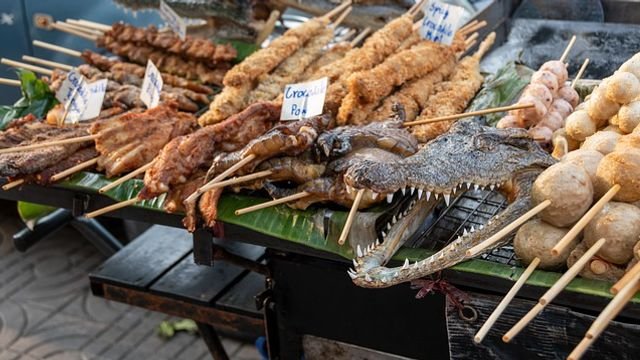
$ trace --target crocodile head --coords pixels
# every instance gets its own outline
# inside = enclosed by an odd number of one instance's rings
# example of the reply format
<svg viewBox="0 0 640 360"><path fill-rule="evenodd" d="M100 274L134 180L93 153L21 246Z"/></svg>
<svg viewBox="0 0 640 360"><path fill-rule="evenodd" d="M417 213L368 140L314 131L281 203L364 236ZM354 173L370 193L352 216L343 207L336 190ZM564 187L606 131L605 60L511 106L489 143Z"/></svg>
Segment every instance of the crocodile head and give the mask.
<svg viewBox="0 0 640 360"><path fill-rule="evenodd" d="M385 287L423 277L468 259L467 250L484 240L527 211L531 206L530 195L531 185L539 173L556 161L544 151L522 129L498 129L481 125L471 121L460 121L446 133L426 144L417 153L398 162L387 163L368 160L353 166L345 173L345 183L355 189L366 189L382 194L409 193L418 199L402 219L392 224L384 239L357 251L358 256L354 261L355 268L349 271L349 275L357 285L365 287ZM411 264L407 259L401 267L389 268L384 266L411 235L416 227L415 222L424 221L426 204L437 200L441 194L448 206L452 196L471 187L497 189L504 192L510 202L509 206L480 229L472 229L428 258Z"/></svg>

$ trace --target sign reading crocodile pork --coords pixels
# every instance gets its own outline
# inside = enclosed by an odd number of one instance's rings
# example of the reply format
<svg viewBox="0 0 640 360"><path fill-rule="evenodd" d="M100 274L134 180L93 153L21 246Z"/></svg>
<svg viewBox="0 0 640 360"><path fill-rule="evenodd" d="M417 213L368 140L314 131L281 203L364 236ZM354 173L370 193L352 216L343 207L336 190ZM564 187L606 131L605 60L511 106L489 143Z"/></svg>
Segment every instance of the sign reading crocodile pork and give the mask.
<svg viewBox="0 0 640 360"><path fill-rule="evenodd" d="M464 12L464 8L443 3L436 1L431 1L425 5L423 10L425 14L420 29L420 33L423 38L435 42L442 43L447 45L451 45L456 31L460 24Z"/></svg>
<svg viewBox="0 0 640 360"><path fill-rule="evenodd" d="M160 94L162 90L163 84L163 80L161 75L159 71L150 59L147 64L140 94L140 100L149 108L156 107L159 103L160 98Z"/></svg>
<svg viewBox="0 0 640 360"><path fill-rule="evenodd" d="M71 70L67 75L64 81L56 93L56 97L64 106L66 115L64 121L70 123L92 119L98 116L101 109L106 89L107 83L106 79L99 80L92 83L87 83L85 78L75 70Z"/></svg>
<svg viewBox="0 0 640 360"><path fill-rule="evenodd" d="M325 98L328 85L328 78L326 77L320 79L308 82L287 85L284 90L283 103L281 113L281 120L296 120L310 117L322 114L323 111Z"/></svg>

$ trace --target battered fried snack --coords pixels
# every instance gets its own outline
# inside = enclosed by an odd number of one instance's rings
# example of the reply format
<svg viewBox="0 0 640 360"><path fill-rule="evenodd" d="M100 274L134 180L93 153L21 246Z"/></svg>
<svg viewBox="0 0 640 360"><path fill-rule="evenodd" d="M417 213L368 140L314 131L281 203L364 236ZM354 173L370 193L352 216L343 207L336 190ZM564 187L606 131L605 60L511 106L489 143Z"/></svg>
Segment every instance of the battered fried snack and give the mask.
<svg viewBox="0 0 640 360"><path fill-rule="evenodd" d="M465 57L457 65L451 78L447 81L438 85L434 95L429 98L427 106L416 120L429 119L435 117L458 114L465 110L477 92L481 88L483 81L483 77L480 73L479 64L480 59L493 43L495 39L495 33L491 33L483 42L478 50L474 55ZM434 138L446 132L455 121L440 121L440 122L425 124L412 127L412 132L420 142L425 142Z"/></svg>
<svg viewBox="0 0 640 360"><path fill-rule="evenodd" d="M350 42L341 42L334 45L329 49L324 52L324 53L305 69L304 73L302 76L303 79L307 79L318 78L319 72L321 68L330 64L333 64L341 59L353 48Z"/></svg>
<svg viewBox="0 0 640 360"><path fill-rule="evenodd" d="M257 79L260 75L268 73L274 69L283 61L297 50L310 39L320 33L329 23L329 19L319 18L314 18L307 21L298 27L288 30L280 37L274 40L269 46L254 53L235 66L227 72L223 80L224 86L239 86L244 83L250 82Z"/></svg>
<svg viewBox="0 0 640 360"><path fill-rule="evenodd" d="M199 117L198 122L202 127L220 122L235 114L246 106L248 102L248 95L255 85L251 80L238 86L228 86L224 87L223 91L216 96L211 104L209 110Z"/></svg>

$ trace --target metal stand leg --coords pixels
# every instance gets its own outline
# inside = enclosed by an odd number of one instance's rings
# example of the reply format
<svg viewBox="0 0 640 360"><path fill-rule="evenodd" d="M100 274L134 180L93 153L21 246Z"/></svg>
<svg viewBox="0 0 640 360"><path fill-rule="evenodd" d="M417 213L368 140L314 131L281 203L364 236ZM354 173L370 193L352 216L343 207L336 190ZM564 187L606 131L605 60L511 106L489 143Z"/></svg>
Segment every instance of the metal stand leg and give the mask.
<svg viewBox="0 0 640 360"><path fill-rule="evenodd" d="M69 210L59 209L43 217L33 226L33 230L26 227L14 234L13 238L13 242L16 249L21 252L24 252L41 240L47 236L52 234L66 225L73 220L73 216Z"/></svg>
<svg viewBox="0 0 640 360"><path fill-rule="evenodd" d="M225 350L222 345L217 333L214 328L210 325L198 322L196 322L201 335L211 354L214 360L230 360Z"/></svg>
<svg viewBox="0 0 640 360"><path fill-rule="evenodd" d="M82 234L82 236L95 246L103 255L110 256L114 254L122 248L123 244L117 239L95 219L89 219L82 217L77 217L70 223L76 230Z"/></svg>

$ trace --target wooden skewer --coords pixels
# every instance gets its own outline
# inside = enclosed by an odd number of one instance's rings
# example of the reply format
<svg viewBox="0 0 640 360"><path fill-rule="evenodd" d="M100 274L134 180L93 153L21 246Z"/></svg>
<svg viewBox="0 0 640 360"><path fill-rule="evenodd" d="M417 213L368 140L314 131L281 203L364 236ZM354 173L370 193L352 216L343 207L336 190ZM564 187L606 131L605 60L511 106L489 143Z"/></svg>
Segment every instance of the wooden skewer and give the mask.
<svg viewBox="0 0 640 360"><path fill-rule="evenodd" d="M469 51L472 47L476 45L477 41L478 40L474 40L470 43L465 45L465 49L464 52L465 52ZM461 53L460 55L462 55Z"/></svg>
<svg viewBox="0 0 640 360"><path fill-rule="evenodd" d="M365 189L360 189L357 193L347 218L341 234L338 241L339 244L342 245L344 244L349 234L351 227L356 215L361 201L365 191Z"/></svg>
<svg viewBox="0 0 640 360"><path fill-rule="evenodd" d="M581 341L568 356L566 360L577 360L581 358L586 351L592 344L595 340L584 337Z"/></svg>
<svg viewBox="0 0 640 360"><path fill-rule="evenodd" d="M468 28L475 25L480 21L476 19L474 19L461 27L456 31L461 32L465 32L467 28Z"/></svg>
<svg viewBox="0 0 640 360"><path fill-rule="evenodd" d="M570 51L574 45L576 41L577 38L576 35L573 35L565 49L563 53L559 59L561 62L565 62L567 59Z"/></svg>
<svg viewBox="0 0 640 360"><path fill-rule="evenodd" d="M93 166L97 163L98 157L91 159L76 165L63 171L52 176L50 179L53 182L55 182L65 178L73 174Z"/></svg>
<svg viewBox="0 0 640 360"><path fill-rule="evenodd" d="M472 33L486 26L487 24L488 23L484 20L482 21L477 23L473 25L467 27L462 31L459 30L458 32L463 36L469 33Z"/></svg>
<svg viewBox="0 0 640 360"><path fill-rule="evenodd" d="M21 85L20 81L18 80L4 78L0 78L0 84L4 85L15 86L20 87Z"/></svg>
<svg viewBox="0 0 640 360"><path fill-rule="evenodd" d="M583 255L572 267L568 269L548 291L541 297L536 305L517 323L501 338L506 343L510 342L523 328L545 308L547 304L553 300L568 284L571 280L575 278L579 272L600 248L605 244L606 240L604 238L599 240L589 249Z"/></svg>
<svg viewBox="0 0 640 360"><path fill-rule="evenodd" d="M45 75L52 75L53 71L51 69L47 69L42 67L32 65L4 58L3 57L0 61L2 64L17 68L21 68Z"/></svg>
<svg viewBox="0 0 640 360"><path fill-rule="evenodd" d="M474 32L473 34L468 37L465 41L465 46L468 46L468 44L475 43L479 36L479 34L478 32Z"/></svg>
<svg viewBox="0 0 640 360"><path fill-rule="evenodd" d="M319 19L322 19L327 20L334 16L335 15L341 12L346 8L351 5L352 1L350 0L346 0L336 7L328 12Z"/></svg>
<svg viewBox="0 0 640 360"><path fill-rule="evenodd" d="M39 47L59 52L76 57L82 57L82 53L79 51L67 48L57 45L37 40L33 40L33 45Z"/></svg>
<svg viewBox="0 0 640 360"><path fill-rule="evenodd" d="M201 195L206 192L210 190L214 184L223 180L234 173L241 168L256 158L255 154L250 154L245 157L229 168L201 187L188 197L186 198L185 202L192 202L196 200Z"/></svg>
<svg viewBox="0 0 640 360"><path fill-rule="evenodd" d="M499 231L479 244L466 251L465 255L471 257L476 256L481 253L487 248L491 246L527 221L531 218L539 213L551 204L551 200L546 200L539 204Z"/></svg>
<svg viewBox="0 0 640 360"><path fill-rule="evenodd" d="M350 5L330 26L331 28L336 29L346 18L352 10L352 8Z"/></svg>
<svg viewBox="0 0 640 360"><path fill-rule="evenodd" d="M2 186L2 190L6 191L18 186L19 186L25 183L25 179L19 179L15 180L5 184Z"/></svg>
<svg viewBox="0 0 640 360"><path fill-rule="evenodd" d="M358 35L352 40L350 44L354 47L358 45L366 36L368 36L371 31L371 27L367 27Z"/></svg>
<svg viewBox="0 0 640 360"><path fill-rule="evenodd" d="M95 41L96 41L98 37L97 36L88 34L82 31L79 31L75 29L70 27L63 23L51 23L50 25L53 29L77 36L88 40Z"/></svg>
<svg viewBox="0 0 640 360"><path fill-rule="evenodd" d="M276 23L280 16L280 12L277 10L272 10L269 17L260 31L257 36L255 43L260 46L268 37L273 31L275 27Z"/></svg>
<svg viewBox="0 0 640 360"><path fill-rule="evenodd" d="M577 82L582 76L584 72L590 61L589 57L588 59L587 57L581 66L576 76L572 82L571 85L571 87L575 89Z"/></svg>
<svg viewBox="0 0 640 360"><path fill-rule="evenodd" d="M247 213L270 207L289 202L294 201L306 197L311 194L305 191L302 192L287 196L277 199L245 208L236 210L235 215L239 216Z"/></svg>
<svg viewBox="0 0 640 360"><path fill-rule="evenodd" d="M134 198L120 202L114 204L85 214L84 216L87 218L93 218L125 207L130 206L135 204L141 200L136 197Z"/></svg>
<svg viewBox="0 0 640 360"><path fill-rule="evenodd" d="M73 66L68 65L57 62L39 58L25 55L24 56L23 54L22 59L26 61L33 62L31 63L42 65L67 71L73 70Z"/></svg>
<svg viewBox="0 0 640 360"><path fill-rule="evenodd" d="M246 182L257 179L266 177L271 175L274 171L268 170L258 172L254 173L243 176L236 177L223 181L221 181L211 185L210 190L213 189L220 188L228 186Z"/></svg>
<svg viewBox="0 0 640 360"><path fill-rule="evenodd" d="M597 215L608 202L617 194L620 189L620 185L616 184L599 200L594 204L590 210L585 213L585 214L571 229L551 250L552 255L559 255L564 249L586 226L591 219Z"/></svg>
<svg viewBox="0 0 640 360"><path fill-rule="evenodd" d="M92 21L81 19L80 18L77 22L90 28L91 28L102 31L110 31L112 28L112 26Z"/></svg>
<svg viewBox="0 0 640 360"><path fill-rule="evenodd" d="M534 104L514 104L514 105L492 108L469 112L451 115L439 117L429 119L406 122L402 125L407 126L411 126L430 123L458 119L468 117L481 115L512 110L528 108L534 107Z"/></svg>
<svg viewBox="0 0 640 360"><path fill-rule="evenodd" d="M34 144L9 148L0 149L0 154L16 152L21 151L30 150L38 148L58 145L62 145L93 140L96 138L96 135L89 135L85 136L58 140L43 142L38 143Z"/></svg>
<svg viewBox="0 0 640 360"><path fill-rule="evenodd" d="M153 161L136 169L124 176L123 176L107 185L106 185L98 190L99 193L104 193L117 186L147 171L153 165Z"/></svg>
<svg viewBox="0 0 640 360"><path fill-rule="evenodd" d="M634 278L639 274L640 274L640 262L637 262L631 269L625 273L623 277L611 287L610 291L612 294L616 294L620 292L622 288L628 284Z"/></svg>
<svg viewBox="0 0 640 360"><path fill-rule="evenodd" d="M407 11L407 14L411 16L412 17L416 16L422 9L427 0L420 0L422 1L418 2Z"/></svg>
<svg viewBox="0 0 640 360"><path fill-rule="evenodd" d="M78 31L87 33L88 35L101 36L103 35L103 32L99 30L94 29L81 25L66 22L56 21L56 24L64 24L62 25L68 28L73 29L74 29Z"/></svg>
<svg viewBox="0 0 640 360"><path fill-rule="evenodd" d="M480 344L484 338L494 324L518 292L522 287L538 265L540 261L539 257L535 257L516 282L489 317L474 337L474 342Z"/></svg>
<svg viewBox="0 0 640 360"><path fill-rule="evenodd" d="M356 29L349 29L346 33L338 38L336 38L336 41L344 42L347 41L357 34L357 33Z"/></svg>

